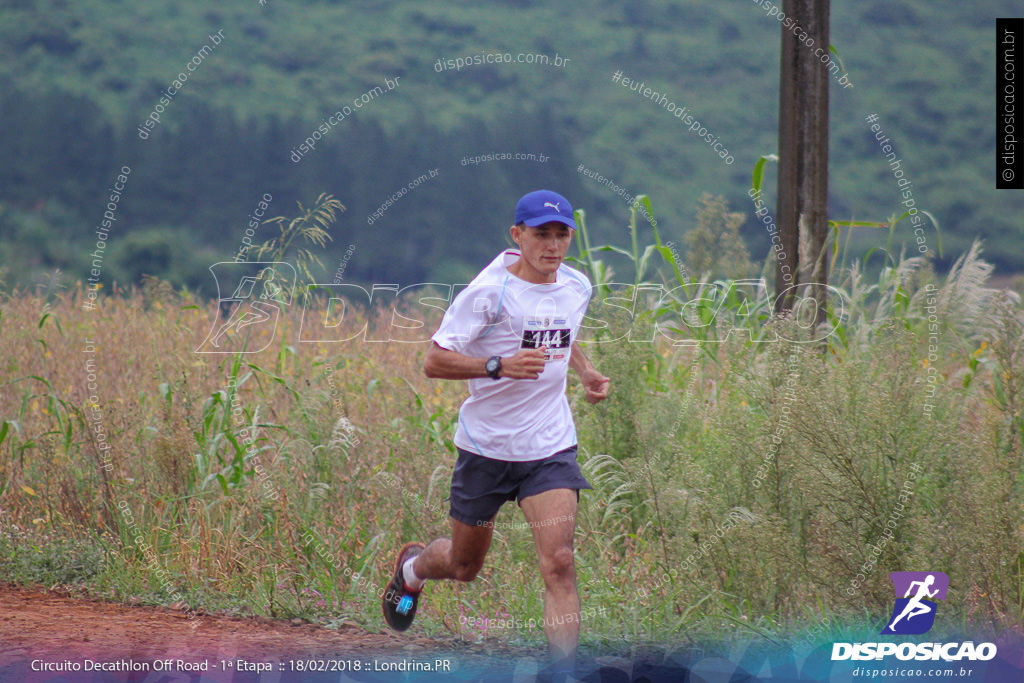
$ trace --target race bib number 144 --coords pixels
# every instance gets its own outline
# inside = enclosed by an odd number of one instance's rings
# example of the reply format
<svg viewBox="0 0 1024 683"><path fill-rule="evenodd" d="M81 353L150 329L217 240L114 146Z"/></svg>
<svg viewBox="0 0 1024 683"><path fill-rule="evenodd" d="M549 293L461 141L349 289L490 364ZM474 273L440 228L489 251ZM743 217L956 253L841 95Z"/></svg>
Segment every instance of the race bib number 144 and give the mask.
<svg viewBox="0 0 1024 683"><path fill-rule="evenodd" d="M570 329L566 318L527 318L524 323L524 328L521 347L525 349L546 347L546 361L561 359L566 357L570 348Z"/></svg>

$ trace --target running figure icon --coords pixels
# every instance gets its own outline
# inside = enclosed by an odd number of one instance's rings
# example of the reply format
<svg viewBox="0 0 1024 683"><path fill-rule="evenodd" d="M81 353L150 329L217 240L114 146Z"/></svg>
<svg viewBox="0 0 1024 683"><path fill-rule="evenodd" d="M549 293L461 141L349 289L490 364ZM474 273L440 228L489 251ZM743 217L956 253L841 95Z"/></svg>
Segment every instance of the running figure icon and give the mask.
<svg viewBox="0 0 1024 683"><path fill-rule="evenodd" d="M946 600L949 589L949 576L943 572L937 571L905 571L890 573L895 595L895 601L888 625L879 633L884 634L916 635L926 633L933 627L938 609L938 602Z"/></svg>
<svg viewBox="0 0 1024 683"><path fill-rule="evenodd" d="M935 575L929 574L924 581L917 581L911 582L906 594L902 597L910 599L900 614L889 624L888 629L895 632L894 626L905 617L907 621L916 616L930 613L934 610L934 606L921 602L925 598L933 598L938 594L939 590L929 591L929 587L933 585L935 581ZM916 585L918 587L916 595L910 597Z"/></svg>

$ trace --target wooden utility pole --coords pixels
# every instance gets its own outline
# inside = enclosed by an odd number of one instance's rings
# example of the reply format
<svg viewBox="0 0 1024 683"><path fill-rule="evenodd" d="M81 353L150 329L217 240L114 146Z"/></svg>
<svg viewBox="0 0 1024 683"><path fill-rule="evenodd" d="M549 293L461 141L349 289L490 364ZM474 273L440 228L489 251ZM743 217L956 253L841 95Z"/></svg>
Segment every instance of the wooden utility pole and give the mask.
<svg viewBox="0 0 1024 683"><path fill-rule="evenodd" d="M791 28L781 25L781 58L779 112L778 226L785 256L776 262L776 298L779 311L792 309L797 290L791 289L784 298L779 298L791 285L801 285L799 296L814 298L817 303L816 323L824 322L826 309L827 255L825 248L827 236L829 84L830 73L820 57L829 54L829 28L830 0L783 0L783 13L796 21Z"/></svg>

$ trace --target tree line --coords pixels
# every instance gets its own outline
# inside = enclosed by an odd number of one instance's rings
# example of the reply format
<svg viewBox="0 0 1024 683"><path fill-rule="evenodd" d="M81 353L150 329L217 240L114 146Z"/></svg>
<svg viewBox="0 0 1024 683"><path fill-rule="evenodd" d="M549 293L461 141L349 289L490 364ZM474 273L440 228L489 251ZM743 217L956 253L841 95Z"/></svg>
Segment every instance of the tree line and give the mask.
<svg viewBox="0 0 1024 683"><path fill-rule="evenodd" d="M217 260L232 260L255 218L297 215L296 202L310 203L321 191L335 195L346 209L330 232L333 239L324 255L325 277L352 244L346 279L399 282L446 281L473 273L502 247L516 198L526 191L551 184L583 207L594 199L575 173L573 152L551 111L543 109L511 111L496 121L472 120L448 132L417 117L389 129L367 116L354 115L329 131L312 150L295 163L290 152L317 128L317 123L284 114L245 119L184 96L171 119L143 140L131 124L112 121L89 97L58 91L28 92L7 83L0 92L0 122L7 132L0 140L0 222L0 244L5 252L8 278L26 284L46 271L59 268L72 279L85 279L90 263L88 255L119 168L131 168L130 178L119 192L116 220L108 226L110 247L104 274L125 284L147 274L208 291L213 282L205 270ZM269 227L257 221L252 243L270 237ZM492 162L469 164L464 159L491 155Z"/></svg>

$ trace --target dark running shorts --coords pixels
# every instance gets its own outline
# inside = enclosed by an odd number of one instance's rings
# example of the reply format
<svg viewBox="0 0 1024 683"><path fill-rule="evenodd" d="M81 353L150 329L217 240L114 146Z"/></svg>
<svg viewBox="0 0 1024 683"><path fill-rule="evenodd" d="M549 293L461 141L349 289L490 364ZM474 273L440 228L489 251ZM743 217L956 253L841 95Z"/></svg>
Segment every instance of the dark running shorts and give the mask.
<svg viewBox="0 0 1024 683"><path fill-rule="evenodd" d="M458 456L452 478L450 504L450 517L470 526L480 525L491 520L506 501L517 500L521 504L522 499L548 490L562 488L575 489L579 500L579 490L592 488L583 476L577 461L577 446L573 446L546 458L523 462L515 462L492 459L458 448Z"/></svg>

